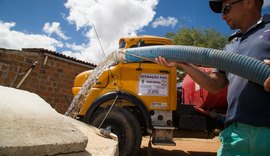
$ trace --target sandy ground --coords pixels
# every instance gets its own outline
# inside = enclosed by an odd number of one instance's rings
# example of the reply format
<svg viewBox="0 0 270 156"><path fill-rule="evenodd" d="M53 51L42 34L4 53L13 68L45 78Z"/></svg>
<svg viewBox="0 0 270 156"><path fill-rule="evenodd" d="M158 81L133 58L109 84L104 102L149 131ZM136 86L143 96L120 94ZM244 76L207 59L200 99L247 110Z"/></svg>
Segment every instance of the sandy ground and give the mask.
<svg viewBox="0 0 270 156"><path fill-rule="evenodd" d="M152 150L150 153L152 152L152 156L215 156L218 149L221 143L220 142L218 138L217 137L213 139L204 139L184 138L177 138L173 140L176 142L176 146L156 146L152 145ZM148 144L149 138L145 137L143 137L141 148L141 149L138 155L141 156L148 156Z"/></svg>

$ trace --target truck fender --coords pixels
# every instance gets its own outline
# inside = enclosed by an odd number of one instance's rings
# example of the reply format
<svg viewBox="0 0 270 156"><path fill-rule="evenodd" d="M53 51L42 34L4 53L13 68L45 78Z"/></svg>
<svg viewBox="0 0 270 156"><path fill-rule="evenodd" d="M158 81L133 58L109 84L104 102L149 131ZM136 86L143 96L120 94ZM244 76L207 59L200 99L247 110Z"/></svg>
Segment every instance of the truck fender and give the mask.
<svg viewBox="0 0 270 156"><path fill-rule="evenodd" d="M151 119L149 114L145 106L142 101L135 96L127 92L116 91L114 92L110 92L105 94L98 98L91 104L86 113L83 119L83 123L84 122L89 124L91 120L90 120L98 106L104 102L113 99L115 99L118 94L118 98L123 99L125 99L132 103L139 108L139 109L143 114L147 130L151 135L152 128L151 123Z"/></svg>

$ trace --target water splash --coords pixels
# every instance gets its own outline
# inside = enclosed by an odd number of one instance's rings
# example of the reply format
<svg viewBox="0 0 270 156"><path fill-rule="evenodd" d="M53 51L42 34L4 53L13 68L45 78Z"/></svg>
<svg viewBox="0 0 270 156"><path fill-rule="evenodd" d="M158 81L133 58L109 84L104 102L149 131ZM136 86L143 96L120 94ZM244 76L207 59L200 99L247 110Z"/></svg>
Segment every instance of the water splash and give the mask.
<svg viewBox="0 0 270 156"><path fill-rule="evenodd" d="M69 116L73 118L76 118L83 104L84 104L87 97L87 96L91 90L91 88L96 82L104 70L117 63L114 58L115 54L114 51L98 64L98 65L91 73L88 77L86 81L81 88L79 92L73 99L66 113L64 114L67 116Z"/></svg>

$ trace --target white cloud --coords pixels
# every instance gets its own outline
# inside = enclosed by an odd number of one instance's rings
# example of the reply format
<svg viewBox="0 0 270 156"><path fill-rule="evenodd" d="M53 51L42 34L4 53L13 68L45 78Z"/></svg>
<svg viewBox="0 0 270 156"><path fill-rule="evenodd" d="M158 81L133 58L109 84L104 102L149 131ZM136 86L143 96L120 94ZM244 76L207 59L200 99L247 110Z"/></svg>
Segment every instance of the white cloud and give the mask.
<svg viewBox="0 0 270 156"><path fill-rule="evenodd" d="M61 29L60 24L59 22L55 22L51 23L51 24L47 22L47 23L44 24L43 31L49 35L50 37L51 35L51 34L55 33L57 35L61 38L65 40L69 39L69 37L68 37L63 33Z"/></svg>
<svg viewBox="0 0 270 156"><path fill-rule="evenodd" d="M31 48L43 48L55 51L56 49L56 47L62 47L63 45L61 42L56 40L45 35L35 34L29 34L11 30L16 24L15 22L10 22L12 23L7 22L3 23L5 22L0 21L0 47L3 48L12 49Z"/></svg>
<svg viewBox="0 0 270 156"><path fill-rule="evenodd" d="M264 0L264 5L263 6L264 8L269 7L270 7L270 0Z"/></svg>
<svg viewBox="0 0 270 156"><path fill-rule="evenodd" d="M152 27L155 28L159 26L164 26L169 27L169 26L173 27L177 24L178 20L177 19L173 17L169 17L165 18L162 16L158 17L153 23L152 21Z"/></svg>
<svg viewBox="0 0 270 156"><path fill-rule="evenodd" d="M66 43L65 46L66 47L71 49L75 51L81 51L85 49L86 47L84 44L80 45L74 44L76 43L70 44L71 43Z"/></svg>
<svg viewBox="0 0 270 156"><path fill-rule="evenodd" d="M85 48L78 53L63 52L66 54L94 63L98 63L103 57L102 52L93 28L93 23L98 33L99 39L103 46L106 55L110 53L117 48L119 38L125 36L136 35L138 31L141 31L143 27L148 25L152 21L155 14L154 10L157 4L158 4L158 0L95 0L68 0L65 5L69 10L69 15L67 18L68 22L76 24L77 30L82 29L86 30L85 36L88 38L89 42L85 44Z"/></svg>

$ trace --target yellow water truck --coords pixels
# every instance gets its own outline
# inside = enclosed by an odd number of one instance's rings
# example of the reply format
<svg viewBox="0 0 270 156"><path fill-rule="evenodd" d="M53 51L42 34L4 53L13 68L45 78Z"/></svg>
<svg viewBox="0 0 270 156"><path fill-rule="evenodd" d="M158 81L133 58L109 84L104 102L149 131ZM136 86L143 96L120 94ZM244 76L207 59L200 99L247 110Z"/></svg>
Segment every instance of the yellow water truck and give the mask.
<svg viewBox="0 0 270 156"><path fill-rule="evenodd" d="M141 146L142 135L152 135L152 144L159 145L176 145L173 141L173 137L194 136L207 138L211 138L213 133L217 129L217 124L216 120L193 109L193 105L182 105L182 102L177 101L177 77L176 68L169 68L158 65L150 61L146 61L138 63L117 63L104 70L91 90L86 99L79 113L78 118L82 121L100 128L103 128L114 133L118 136L120 156L129 156L136 155ZM128 48L158 45L173 45L171 39L154 36L138 36L136 37L128 37L119 39L119 48ZM74 81L74 86L72 90L75 97L78 93L91 72L91 70L78 74Z"/></svg>

